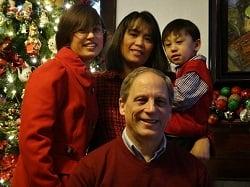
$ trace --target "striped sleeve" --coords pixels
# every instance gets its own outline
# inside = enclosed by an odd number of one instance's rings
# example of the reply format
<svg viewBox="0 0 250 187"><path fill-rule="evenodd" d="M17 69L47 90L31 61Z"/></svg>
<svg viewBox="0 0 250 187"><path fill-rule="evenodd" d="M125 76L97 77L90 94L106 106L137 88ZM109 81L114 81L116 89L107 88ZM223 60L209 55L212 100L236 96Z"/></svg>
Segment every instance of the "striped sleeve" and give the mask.
<svg viewBox="0 0 250 187"><path fill-rule="evenodd" d="M196 104L199 99L208 91L208 85L201 79L200 78L198 74L194 72L190 72L181 77L177 79L176 80L174 90L174 97L173 110L180 111L185 110L190 108L195 104Z"/></svg>

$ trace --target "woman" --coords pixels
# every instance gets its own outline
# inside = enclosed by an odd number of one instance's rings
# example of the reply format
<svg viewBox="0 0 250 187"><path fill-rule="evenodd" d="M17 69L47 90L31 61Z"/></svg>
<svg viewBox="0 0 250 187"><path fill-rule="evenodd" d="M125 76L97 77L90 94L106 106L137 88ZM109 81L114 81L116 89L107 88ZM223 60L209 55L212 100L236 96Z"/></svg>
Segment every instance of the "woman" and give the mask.
<svg viewBox="0 0 250 187"><path fill-rule="evenodd" d="M67 179L79 161L86 153L95 123L97 116L97 107L93 79L89 72L89 64L101 51L105 40L103 23L95 9L87 5L77 4L65 11L60 20L56 37L56 43L58 51L54 59L36 69L31 76L27 84L21 110L21 122L19 138L20 142L20 154L12 183L12 187L40 187L48 187L65 186Z"/></svg>
<svg viewBox="0 0 250 187"><path fill-rule="evenodd" d="M96 74L97 84L97 97L99 110L100 112L98 121L91 145L91 149L95 148L111 140L117 136L120 135L124 127L124 118L119 113L118 101L121 84L126 75L136 68L141 66L152 67L160 70L168 74L170 69L162 47L160 30L157 22L153 15L147 11L139 12L134 11L126 16L120 23L115 32L107 52L107 71L101 74Z"/></svg>

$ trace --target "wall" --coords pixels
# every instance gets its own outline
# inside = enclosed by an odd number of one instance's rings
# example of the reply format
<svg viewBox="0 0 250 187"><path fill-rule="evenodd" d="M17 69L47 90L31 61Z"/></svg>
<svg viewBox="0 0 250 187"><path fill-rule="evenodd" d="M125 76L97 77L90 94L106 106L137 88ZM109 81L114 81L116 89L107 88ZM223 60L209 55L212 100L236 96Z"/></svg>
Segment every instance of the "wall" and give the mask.
<svg viewBox="0 0 250 187"><path fill-rule="evenodd" d="M117 0L117 4L116 25L120 22L122 18L130 12L135 10L139 11L143 10L147 10L151 12L155 16L158 21L161 31L167 23L174 19L179 18L189 19L193 22L200 28L202 44L201 48L200 53L204 55L208 58L208 42L209 28L208 26L209 22L208 18L209 6L209 0L135 0L133 1Z"/></svg>

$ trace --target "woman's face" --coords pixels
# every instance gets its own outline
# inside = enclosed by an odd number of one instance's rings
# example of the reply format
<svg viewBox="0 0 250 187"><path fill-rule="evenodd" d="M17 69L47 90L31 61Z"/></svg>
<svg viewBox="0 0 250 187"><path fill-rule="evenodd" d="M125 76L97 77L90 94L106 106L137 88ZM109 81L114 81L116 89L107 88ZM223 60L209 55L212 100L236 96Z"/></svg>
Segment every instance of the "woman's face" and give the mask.
<svg viewBox="0 0 250 187"><path fill-rule="evenodd" d="M121 48L121 52L125 65L125 67L136 68L144 65L148 59L153 49L154 45L152 39L152 30L149 25L146 24L139 20L136 20L133 25L127 29L124 35L122 42Z"/></svg>
<svg viewBox="0 0 250 187"><path fill-rule="evenodd" d="M79 55L84 62L89 62L100 53L103 47L103 40L104 34L101 25L98 25L94 27L93 26L92 30L85 32L87 31L79 31L75 33L74 33L70 47L75 53Z"/></svg>

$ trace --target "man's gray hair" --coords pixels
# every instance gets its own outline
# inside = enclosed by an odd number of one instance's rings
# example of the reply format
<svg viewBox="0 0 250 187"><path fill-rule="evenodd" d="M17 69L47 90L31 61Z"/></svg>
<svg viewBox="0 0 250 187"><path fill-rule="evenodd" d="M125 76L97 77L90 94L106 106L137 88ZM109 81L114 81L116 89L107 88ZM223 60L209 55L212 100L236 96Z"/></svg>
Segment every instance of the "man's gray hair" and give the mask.
<svg viewBox="0 0 250 187"><path fill-rule="evenodd" d="M151 72L157 75L163 79L165 81L168 94L169 98L169 102L171 106L172 104L174 95L173 86L169 77L167 76L162 72L156 69L147 67L140 67L138 68L137 68L127 75L125 79L123 80L120 91L120 98L121 98L125 101L127 100L129 93L129 91L135 79L140 75L147 72Z"/></svg>

